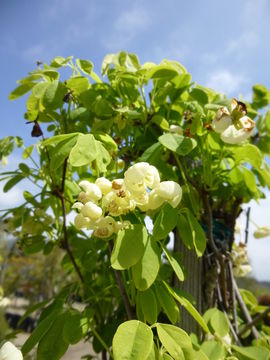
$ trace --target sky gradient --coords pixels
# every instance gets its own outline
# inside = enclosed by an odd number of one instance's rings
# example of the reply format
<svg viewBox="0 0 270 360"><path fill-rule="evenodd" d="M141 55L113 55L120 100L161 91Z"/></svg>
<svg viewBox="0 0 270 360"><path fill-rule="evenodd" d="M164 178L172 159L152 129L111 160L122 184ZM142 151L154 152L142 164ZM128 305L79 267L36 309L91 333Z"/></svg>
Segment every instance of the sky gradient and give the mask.
<svg viewBox="0 0 270 360"><path fill-rule="evenodd" d="M156 0L139 1L109 0L41 0L37 1L3 0L0 6L0 21L1 43L0 49L1 69L0 97L1 115L0 138L9 135L18 135L24 138L27 146L35 142L30 136L31 126L25 124L23 116L25 109L25 97L14 102L8 101L8 94L15 88L17 80L23 77L34 68L37 60L48 62L57 55L67 56L72 55L79 58L93 60L95 67L95 72L100 73L101 62L106 54L125 50L136 53L142 63L146 61L160 62L164 58L180 61L192 75L194 81L202 85L212 87L231 96L241 96L250 100L252 84L261 83L270 88L269 70L270 58L269 40L270 36L270 2L266 0L239 0L235 1L193 0L189 1L173 0L160 1ZM249 246L249 254L255 274L259 279L270 280L269 256L270 252L270 238L255 241L251 236ZM252 216L259 225L270 225L269 218L270 203L269 195L260 208L253 203ZM18 203L20 196L20 187L16 187L7 195L0 194L0 208ZM14 155L9 160L8 169L17 165L19 155Z"/></svg>

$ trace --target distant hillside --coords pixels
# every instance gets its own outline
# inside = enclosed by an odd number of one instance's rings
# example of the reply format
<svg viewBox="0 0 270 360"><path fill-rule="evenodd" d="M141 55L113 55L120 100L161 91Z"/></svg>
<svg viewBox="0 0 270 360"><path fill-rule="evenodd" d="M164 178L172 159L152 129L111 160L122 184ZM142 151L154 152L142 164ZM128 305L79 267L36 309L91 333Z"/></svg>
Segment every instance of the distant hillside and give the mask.
<svg viewBox="0 0 270 360"><path fill-rule="evenodd" d="M250 277L246 277L248 278L239 278L238 277L237 282L240 288L243 288L248 290L252 292L257 297L265 294L269 294L270 296L270 282L266 281L259 281L254 278Z"/></svg>

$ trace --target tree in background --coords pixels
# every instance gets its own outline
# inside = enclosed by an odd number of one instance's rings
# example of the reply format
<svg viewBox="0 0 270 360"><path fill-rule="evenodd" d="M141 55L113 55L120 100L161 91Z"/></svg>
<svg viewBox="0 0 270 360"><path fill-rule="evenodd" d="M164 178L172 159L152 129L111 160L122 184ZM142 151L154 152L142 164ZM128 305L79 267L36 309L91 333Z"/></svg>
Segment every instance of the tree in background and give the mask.
<svg viewBox="0 0 270 360"><path fill-rule="evenodd" d="M234 276L245 276L250 269L244 243L235 244L235 225L243 205L253 199L264 198L264 189L270 186L270 169L263 156L270 153L270 112L258 112L270 103L270 91L262 85L254 86L252 103L242 102L225 96L191 82L191 76L179 62L164 60L161 64L147 63L141 65L134 54L122 52L114 55L107 55L102 65L103 80L94 72L92 63L87 60L57 57L49 65L38 63L38 68L29 74L10 95L11 101L29 92L25 118L32 126L32 137L42 138L23 151L24 162L15 171L2 173L6 192L22 180L27 179L37 186L37 192L24 191L25 204L5 211L2 217L7 222L10 231L16 231L20 238L19 243L26 253L42 252L46 255L61 250L63 254L62 265L67 274L76 273L74 277L44 304L35 304L28 312L35 311L39 306L43 309L37 327L21 349L26 354L37 344L37 359L60 359L70 345L83 339L92 341L96 353L102 352L102 358L127 359L268 359L270 355L269 337L270 329L263 321L269 311L268 307L258 305L256 298L249 292L238 288ZM23 148L23 140L18 137L6 137L1 142L1 157L9 156L15 145ZM77 310L73 304L79 298L84 305L83 311ZM71 77L61 82L60 75L66 74L71 69Z"/></svg>

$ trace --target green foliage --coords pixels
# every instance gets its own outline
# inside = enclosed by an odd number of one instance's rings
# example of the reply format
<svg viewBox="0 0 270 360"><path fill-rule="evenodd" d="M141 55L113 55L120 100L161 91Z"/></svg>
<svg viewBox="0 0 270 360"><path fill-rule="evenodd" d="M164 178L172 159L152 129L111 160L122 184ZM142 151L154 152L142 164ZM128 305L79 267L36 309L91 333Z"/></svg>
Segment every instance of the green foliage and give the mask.
<svg viewBox="0 0 270 360"><path fill-rule="evenodd" d="M47 138L34 142L25 149L22 138L8 136L0 141L0 158L4 164L15 147L22 148L23 161L16 170L2 173L0 180L5 182L3 189L6 193L19 183L31 182L37 189L23 192L24 204L4 211L1 218L8 232L18 238L19 247L28 255L59 259L66 280L57 282L41 303L33 306L27 313L43 308L37 326L21 349L25 355L37 346L37 359L60 359L70 345L86 339L92 341L95 352L105 351L114 359L166 360L171 359L269 359L269 328L261 322L255 325L261 338L253 343L250 329L240 336L244 346L238 346L229 327L236 310L239 331L247 324L240 307L232 309L232 301L222 279L225 271L225 284L229 283L228 265L231 261L236 217L241 211L242 204L263 198L265 187L270 188L270 169L265 159L265 154L269 155L270 123L269 109L259 112L270 103L269 90L262 85L254 85L252 102L243 104L234 100L235 110L230 109L231 99L214 91L191 82L191 76L183 66L175 61L164 60L159 64L149 63L141 64L135 54L122 51L117 54L108 54L103 61L101 71L103 79L94 72L94 65L90 60L59 56L30 73L18 82L18 87L8 96L12 100L27 94L25 118L49 134ZM190 296L175 285L192 279L192 274L186 274L182 259L192 252L202 259L203 267L205 298L216 305L202 316ZM244 130L237 122L243 114L250 117L249 124L257 128L242 140L226 143L215 127L217 113L225 105L234 120L235 131ZM163 191L156 174L150 171L146 174L136 173L130 188L121 186L127 169L139 162L146 162L156 167L161 182L179 183L183 200L173 208L170 204L176 199L176 193L169 186ZM181 321L178 305L183 307L201 327L202 336L195 338L176 325ZM241 290L241 296L252 317L265 310L248 291ZM89 208L93 207L109 222L102 225L96 219L80 224L87 216L80 217L80 210L87 202ZM174 235L174 250L179 239L187 250L180 254L172 249L171 231ZM105 175L108 188L96 189L94 183ZM153 233L146 228L147 216L153 220ZM79 299L84 303L84 310L75 310L75 302ZM78 210L75 225L66 216ZM91 183L86 190L78 185L82 179ZM9 281L3 284L12 292L14 288ZM144 189L132 195L132 186ZM72 75L62 81L70 69ZM118 206L124 211L113 212ZM214 276L215 268L220 272ZM233 263L234 270L239 264ZM153 204L149 206L151 195Z"/></svg>

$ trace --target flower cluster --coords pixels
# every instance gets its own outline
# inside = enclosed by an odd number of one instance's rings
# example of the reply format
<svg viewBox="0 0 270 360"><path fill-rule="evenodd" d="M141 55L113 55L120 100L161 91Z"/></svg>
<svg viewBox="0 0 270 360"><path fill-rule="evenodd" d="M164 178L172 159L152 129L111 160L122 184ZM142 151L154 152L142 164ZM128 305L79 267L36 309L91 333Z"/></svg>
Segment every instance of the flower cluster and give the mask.
<svg viewBox="0 0 270 360"><path fill-rule="evenodd" d="M232 252L233 268L233 272L236 277L244 277L249 273L252 271L252 267L250 265L248 260L246 247L245 244L244 244L240 242L239 245L235 245Z"/></svg>
<svg viewBox="0 0 270 360"><path fill-rule="evenodd" d="M247 112L245 104L234 99L232 99L230 111L225 107L221 107L218 111L212 123L212 127L216 132L221 134L221 138L225 143L232 144L237 144L242 142L252 135L255 126L255 122L247 116L246 117Z"/></svg>
<svg viewBox="0 0 270 360"><path fill-rule="evenodd" d="M157 169L153 166L145 162L140 162L128 168L124 175L124 179L116 179L111 181L104 177L99 178L93 183L83 180L79 184L83 191L78 195L78 201L72 206L80 212L75 218L74 222L76 227L80 229L84 228L94 230L94 236L105 238L110 236L125 227L129 226L129 222L125 221L124 222L116 221L114 218L135 210L136 207L145 212L145 211L158 209L164 202L168 202L174 209L180 203L182 195L182 190L179 184L173 181L160 181L160 177Z"/></svg>

